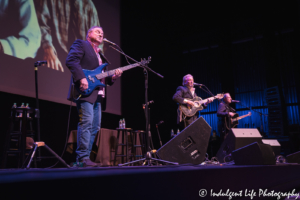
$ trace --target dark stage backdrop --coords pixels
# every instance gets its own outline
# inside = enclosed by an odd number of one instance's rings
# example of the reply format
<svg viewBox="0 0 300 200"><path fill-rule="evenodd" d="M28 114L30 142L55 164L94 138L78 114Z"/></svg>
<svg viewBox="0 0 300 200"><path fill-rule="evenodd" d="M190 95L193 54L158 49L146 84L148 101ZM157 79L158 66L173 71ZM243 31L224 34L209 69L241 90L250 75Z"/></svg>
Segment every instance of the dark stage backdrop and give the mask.
<svg viewBox="0 0 300 200"><path fill-rule="evenodd" d="M226 47L219 44L212 43L211 46L203 47L183 52L184 57L189 61L187 65L195 75L195 81L200 82L206 85L212 90L214 94L221 92L230 92L233 97L241 102L233 106L237 109L237 113L241 116L252 112L251 116L240 120L238 128L263 128L265 136L274 137L288 134L286 127L284 131L275 135L269 134L268 125L268 118L266 115L269 114L265 97L265 90L269 87L278 87L281 94L282 109L282 113L285 126L299 124L299 101L297 97L297 85L298 81L297 77L298 67L294 56L298 53L299 49L295 48L292 43L298 42L294 28L290 27L284 29L272 31L271 35L264 34L265 28L259 32L255 33L251 32L242 38L232 38ZM217 131L217 120L216 113L218 101L214 103L200 113L213 127ZM221 53L225 49L230 52L229 59L223 59ZM198 96L209 97L206 93L197 88ZM232 35L238 35L239 31L232 27L231 31ZM204 66L200 73L195 70L198 66ZM268 51L273 53L271 59L273 61L268 60ZM238 25L240 29L249 25L246 23ZM266 44L266 40L271 40L272 45L271 47ZM261 118L258 112L265 114ZM247 107L255 110L251 112ZM220 58L225 62L220 62Z"/></svg>
<svg viewBox="0 0 300 200"><path fill-rule="evenodd" d="M35 97L34 62L47 59L48 65L40 66L38 71L39 81L39 98L41 99L64 104L70 104L66 99L70 82L71 73L64 64L70 47L76 38L85 40L88 29L93 26L102 26L106 37L115 43L120 44L120 9L119 0L110 1L106 0L97 1L87 0L30 0L22 1L16 0L8 1L4 0L0 2L0 21L1 26L0 39L4 53L0 55L1 60L0 75L0 91L31 97ZM106 112L121 115L120 86L120 79L108 90L107 96L110 100L107 104ZM104 46L104 52L111 64L108 69L112 69L120 67L120 57L118 53Z"/></svg>
<svg viewBox="0 0 300 200"><path fill-rule="evenodd" d="M195 82L204 84L215 94L225 92L230 92L233 98L239 100L245 105L264 114L268 114L264 94L265 89L278 86L282 105L285 130L277 135L268 135L268 117L263 116L261 121L259 114L252 111L252 116L241 120L239 127L260 128L262 124L267 137L288 136L288 125L299 124L299 81L298 77L300 64L298 56L300 52L299 45L299 1L293 1L285 2L283 7L282 3L253 1L211 2L203 2L199 5L193 4L178 4L174 3L167 6L159 6L136 1L136 6L123 2L121 14L122 33L121 37L124 51L136 58L152 55L152 60L149 66L156 71L164 75L164 79L159 78L151 73L149 81L149 100L154 100L151 110L152 133L154 140L158 139L155 124L162 120L166 122L159 127L163 142L170 140L170 131L178 128L176 124L176 113L177 105L172 101L172 97L177 87L181 85L183 76L189 73L194 75ZM144 95L143 90L144 85L142 71L135 69L123 75L122 92L136 97L129 100L123 108L124 113L128 113L128 124L133 125L137 120L137 116L143 117L142 106ZM211 103L201 114L208 123L212 126L212 130L217 130L217 120L216 113L218 102ZM243 115L249 112L247 108L238 104L234 105L239 115ZM200 89L196 89L197 94L203 98L210 97ZM133 22L131 28L127 28L127 21Z"/></svg>

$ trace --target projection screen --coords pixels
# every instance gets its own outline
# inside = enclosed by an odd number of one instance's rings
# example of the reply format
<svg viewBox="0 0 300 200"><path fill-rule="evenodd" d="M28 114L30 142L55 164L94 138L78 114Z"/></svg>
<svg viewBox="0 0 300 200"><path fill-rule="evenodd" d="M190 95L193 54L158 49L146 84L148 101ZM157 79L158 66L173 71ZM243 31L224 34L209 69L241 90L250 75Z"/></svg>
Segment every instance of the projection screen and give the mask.
<svg viewBox="0 0 300 200"><path fill-rule="evenodd" d="M76 39L85 39L87 31L92 26L101 26L104 31L104 37L111 41L120 45L120 0L14 0L0 0L0 75L0 91L31 97L35 97L35 80L34 63L43 60L47 60L47 65L38 66L38 77L39 99L65 104L70 104L67 98L71 74L69 70L65 65L65 61L70 47ZM108 87L107 92L107 107L106 112L121 115L120 88L120 78L113 85ZM104 44L100 47L104 50L105 55L111 63L108 68L108 70L114 69L120 67L120 54Z"/></svg>

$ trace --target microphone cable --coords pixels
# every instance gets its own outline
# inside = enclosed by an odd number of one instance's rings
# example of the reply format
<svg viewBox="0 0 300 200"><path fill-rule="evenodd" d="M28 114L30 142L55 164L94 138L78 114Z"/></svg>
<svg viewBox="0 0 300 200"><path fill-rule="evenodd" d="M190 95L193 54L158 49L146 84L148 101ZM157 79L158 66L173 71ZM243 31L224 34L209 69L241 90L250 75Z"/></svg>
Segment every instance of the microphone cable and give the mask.
<svg viewBox="0 0 300 200"><path fill-rule="evenodd" d="M69 133L69 126L70 122L71 110L73 101L71 101L69 111L68 120L67 127L66 140L65 145L60 157L62 158L64 154L68 143ZM59 163L59 159L55 164L49 167L47 167L44 169L49 169L54 167Z"/></svg>

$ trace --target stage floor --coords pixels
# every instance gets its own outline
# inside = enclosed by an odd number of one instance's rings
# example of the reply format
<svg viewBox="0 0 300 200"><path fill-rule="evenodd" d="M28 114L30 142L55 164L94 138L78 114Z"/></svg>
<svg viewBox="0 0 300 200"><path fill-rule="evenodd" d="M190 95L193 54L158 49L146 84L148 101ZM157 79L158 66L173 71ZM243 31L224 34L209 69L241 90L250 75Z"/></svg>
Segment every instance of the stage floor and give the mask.
<svg viewBox="0 0 300 200"><path fill-rule="evenodd" d="M89 198L100 199L179 199L187 200L192 199L231 199L270 199L277 199L277 196L287 192L296 194L300 189L300 165L296 164L282 164L271 166L248 166L225 165L181 165L147 166L107 167L83 168L32 169L27 170L23 169L4 169L0 170L0 190L2 195L4 194L11 199L29 197L37 197L79 199L85 199Z"/></svg>

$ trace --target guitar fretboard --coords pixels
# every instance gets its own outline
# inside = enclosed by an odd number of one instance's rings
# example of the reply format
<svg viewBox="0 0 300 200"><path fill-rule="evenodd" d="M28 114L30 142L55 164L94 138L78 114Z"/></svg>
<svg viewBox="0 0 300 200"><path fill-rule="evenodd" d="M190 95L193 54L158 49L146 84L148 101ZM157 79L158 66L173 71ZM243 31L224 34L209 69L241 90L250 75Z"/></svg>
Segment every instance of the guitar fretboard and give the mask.
<svg viewBox="0 0 300 200"><path fill-rule="evenodd" d="M251 116L251 113L244 115L236 118L231 121L237 121L246 117Z"/></svg>
<svg viewBox="0 0 300 200"><path fill-rule="evenodd" d="M212 99L213 100L217 98L217 96L213 96L215 97L210 97L206 99L199 101L200 104L206 103L208 100L208 99Z"/></svg>
<svg viewBox="0 0 300 200"><path fill-rule="evenodd" d="M97 79L101 79L105 78L109 76L111 76L115 74L116 69L114 69L115 70L111 70L95 75ZM130 69L141 65L141 63L136 63L134 64L128 65L123 67L117 68L117 69L121 69L123 71L129 70Z"/></svg>

